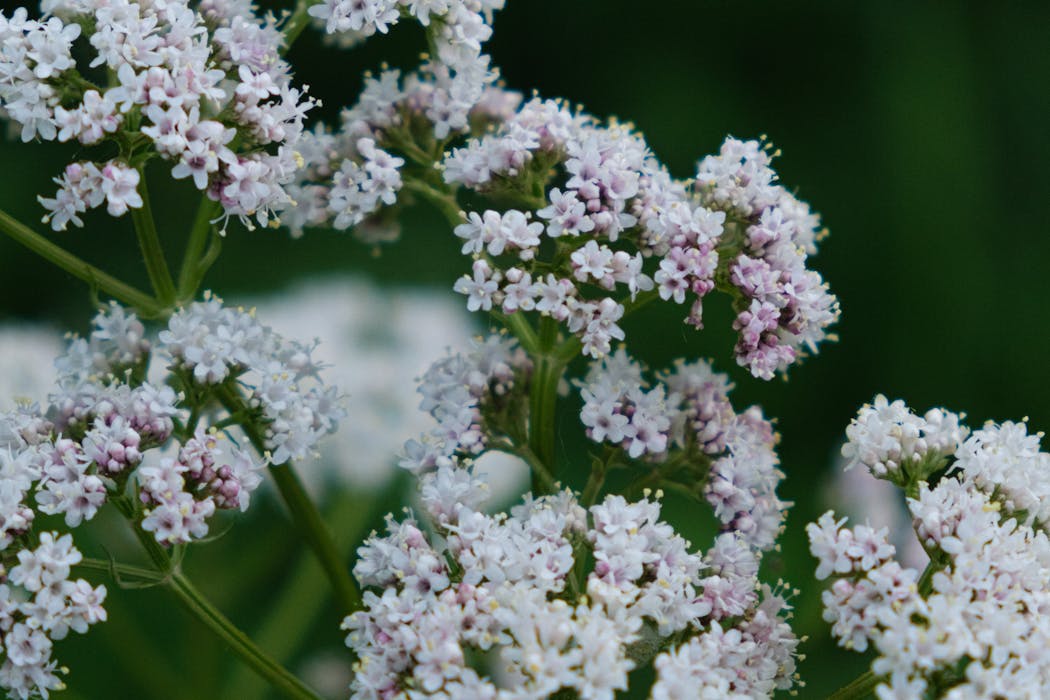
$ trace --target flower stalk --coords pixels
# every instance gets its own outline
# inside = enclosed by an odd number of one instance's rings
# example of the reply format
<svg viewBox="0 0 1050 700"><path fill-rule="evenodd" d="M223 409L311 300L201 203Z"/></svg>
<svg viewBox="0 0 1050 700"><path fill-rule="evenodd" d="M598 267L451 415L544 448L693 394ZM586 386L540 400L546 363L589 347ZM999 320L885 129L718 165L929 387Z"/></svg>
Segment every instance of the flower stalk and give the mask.
<svg viewBox="0 0 1050 700"><path fill-rule="evenodd" d="M147 188L144 166L139 166L139 193L142 199L142 207L131 209L132 219L146 268L158 302L165 307L172 306L176 298L176 291L159 238Z"/></svg>
<svg viewBox="0 0 1050 700"><path fill-rule="evenodd" d="M113 498L113 503L126 519L134 534L142 545L154 566L162 578L158 581L172 591L187 610L217 636L245 663L275 688L292 700L319 700L319 696L257 646L201 593L181 570L178 564L150 533L144 530L138 522L138 510L131 498L123 494Z"/></svg>
<svg viewBox="0 0 1050 700"><path fill-rule="evenodd" d="M342 611L347 615L363 607L361 595L335 542L330 529L314 502L309 496L290 462L285 464L269 466L269 471L300 534L315 553L333 589ZM219 388L219 399L228 411L235 413L247 410L247 405L235 387L228 384ZM242 426L256 450L264 456L268 452L263 434L258 425L247 420Z"/></svg>
<svg viewBox="0 0 1050 700"><path fill-rule="evenodd" d="M90 264L34 231L5 212L0 211L0 231L53 264L117 300L132 307L143 316L149 318L159 318L164 312L164 306L151 296Z"/></svg>

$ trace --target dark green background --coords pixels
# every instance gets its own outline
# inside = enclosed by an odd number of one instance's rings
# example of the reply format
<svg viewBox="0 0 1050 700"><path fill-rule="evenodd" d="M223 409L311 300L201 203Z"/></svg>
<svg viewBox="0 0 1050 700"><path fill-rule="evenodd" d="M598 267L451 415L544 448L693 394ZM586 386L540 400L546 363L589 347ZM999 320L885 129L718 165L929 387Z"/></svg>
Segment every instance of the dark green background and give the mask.
<svg viewBox="0 0 1050 700"><path fill-rule="evenodd" d="M1050 59L1046 50L1050 7L1043 3L833 2L649 2L622 0L509 0L489 48L511 87L581 103L594 113L633 121L677 176L691 176L696 159L716 149L726 133L747 138L765 133L785 153L777 163L783 182L813 204L833 233L813 262L842 300L841 342L824 344L821 355L792 370L790 381L759 382L741 373L732 361L728 310L712 303L707 331L697 334L681 324L682 309L652 309L627 327L632 351L658 368L679 356L711 356L737 379L736 403L758 402L779 422L786 497L794 501L782 560L770 562L771 571L805 590L797 600L799 632L810 635L802 695L817 697L863 668L862 658L836 650L826 639L801 529L825 507L816 498L852 413L878 391L905 399L918 409L938 404L969 413L971 423L1029 416L1035 428L1050 426L1047 287L1043 270L1050 255L1048 232ZM435 212L422 208L407 215L403 240L376 257L345 234L320 232L294 242L284 233L231 231L222 257L206 284L224 294L273 288L316 271L352 270L383 282L450 286L466 266L452 237ZM388 61L409 67L424 44L416 28L400 28L350 53L321 48L316 35L306 34L292 54L298 77L325 101L328 116L355 97L362 71ZM0 240L0 316L58 320L81 328L90 309L84 287L6 240ZM42 213L34 196L48 193L72 146L0 143L0 207L24 220L36 221ZM91 216L88 227L54 237L104 268L145 284L129 221ZM70 644L96 656L92 663L59 657L74 667L73 685L86 698L114 692L122 645L115 625ZM195 202L185 184L159 176L151 180L163 237L173 253L180 250ZM135 603L121 619L144 618L143 634L169 638L175 648L187 633L174 615L153 615L170 601L162 593L115 593ZM264 581L222 602L250 630L279 570L277 566ZM267 539L271 552L292 553L294 548L277 515L234 531L230 538L250 549L254 530ZM202 660L176 655L171 662L187 675L210 668ZM338 638L322 625L310 642L319 646ZM126 691L154 696L143 683L129 679Z"/></svg>

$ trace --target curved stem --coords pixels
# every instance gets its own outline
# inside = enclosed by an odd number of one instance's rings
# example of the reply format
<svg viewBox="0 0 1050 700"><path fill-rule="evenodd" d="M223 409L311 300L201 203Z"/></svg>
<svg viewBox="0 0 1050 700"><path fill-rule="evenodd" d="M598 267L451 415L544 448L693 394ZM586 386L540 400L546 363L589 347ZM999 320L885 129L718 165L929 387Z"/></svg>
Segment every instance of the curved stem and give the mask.
<svg viewBox="0 0 1050 700"><path fill-rule="evenodd" d="M164 306L151 296L106 273L55 244L4 212L0 210L0 231L60 268L127 305L132 307L144 317L153 318L160 316L164 310Z"/></svg>
<svg viewBox="0 0 1050 700"><path fill-rule="evenodd" d="M344 613L349 614L362 608L361 595L335 542L330 530L316 506L305 490L290 462L282 465L270 465L269 470L299 532L314 552L326 574ZM227 384L218 389L219 400L231 414L247 410L246 402L234 386ZM268 452L263 435L258 425L246 420L242 426L252 444L261 455Z"/></svg>
<svg viewBox="0 0 1050 700"><path fill-rule="evenodd" d="M131 209L133 223L150 280L158 300L163 306L172 306L176 297L176 290L160 242L151 208L144 166L140 166L138 170L140 176L139 191L143 203L139 209Z"/></svg>
<svg viewBox="0 0 1050 700"><path fill-rule="evenodd" d="M880 680L873 672L869 670L846 685L838 689L828 697L828 700L858 700L872 695Z"/></svg>
<svg viewBox="0 0 1050 700"><path fill-rule="evenodd" d="M226 643L234 653L274 687L293 700L319 700L319 696L259 648L238 628L205 598L179 569L169 554L150 533L145 531L138 521L138 510L134 501L126 495L122 494L111 499L119 511L124 515L136 537L143 546L161 577L161 582L174 592L186 609Z"/></svg>
<svg viewBox="0 0 1050 700"><path fill-rule="evenodd" d="M403 182L403 188L421 196L433 204L444 215L451 227L455 227L464 222L460 207L451 193L441 191L428 184L417 179L405 178Z"/></svg>

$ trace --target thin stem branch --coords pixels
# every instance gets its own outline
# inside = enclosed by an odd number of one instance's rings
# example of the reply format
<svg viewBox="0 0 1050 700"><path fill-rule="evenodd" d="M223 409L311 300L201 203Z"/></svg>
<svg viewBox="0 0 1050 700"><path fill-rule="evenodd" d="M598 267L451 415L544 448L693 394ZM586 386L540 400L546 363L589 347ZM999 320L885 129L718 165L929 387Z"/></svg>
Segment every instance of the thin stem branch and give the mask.
<svg viewBox="0 0 1050 700"><path fill-rule="evenodd" d="M493 442L490 447L495 450L518 456L529 466L532 474L534 492L539 486L538 493L549 493L555 490L556 482L547 467L529 447L525 445L518 446L507 442Z"/></svg>
<svg viewBox="0 0 1050 700"><path fill-rule="evenodd" d="M75 567L82 569L102 573L115 573L122 577L134 578L147 582L162 582L165 576L154 570L93 558L83 558Z"/></svg>
<svg viewBox="0 0 1050 700"><path fill-rule="evenodd" d="M231 650L285 696L294 700L319 700L319 696L296 677L262 651L237 627L208 601L186 576L176 570L171 577L169 587L188 610L229 646Z"/></svg>
<svg viewBox="0 0 1050 700"><path fill-rule="evenodd" d="M284 42L281 51L282 55L286 54L311 21L308 11L310 7L319 3L314 0L298 0L294 11L283 28L284 38Z"/></svg>
<svg viewBox="0 0 1050 700"><path fill-rule="evenodd" d="M294 567L294 571L281 594L253 634L260 646L270 652L279 660L285 661L293 657L295 650L316 623L324 605L329 601L326 579L316 559L308 552L303 552ZM367 503L367 497L348 495L341 495L326 514L334 532L340 534L340 550L348 556L354 544L361 539L362 532L373 519L375 502ZM259 679L242 666L233 672L223 697L236 698L260 697L263 693Z"/></svg>
<svg viewBox="0 0 1050 700"><path fill-rule="evenodd" d="M158 301L164 306L171 306L176 298L176 289L161 246L151 207L144 166L140 166L138 170L140 176L139 191L142 201L142 207L131 210L133 223L149 277Z"/></svg>
<svg viewBox="0 0 1050 700"><path fill-rule="evenodd" d="M314 551L332 586L336 597L343 612L349 614L361 609L363 605L360 592L350 575L347 564L333 539L330 529L304 488L292 464L270 466L270 472L302 536Z"/></svg>
<svg viewBox="0 0 1050 700"><path fill-rule="evenodd" d="M117 300L133 308L144 317L154 318L163 314L164 306L151 296L135 288L92 265L48 240L43 236L4 212L0 210L0 231L53 264Z"/></svg>
<svg viewBox="0 0 1050 700"><path fill-rule="evenodd" d="M288 463L280 465L270 465L269 470L300 534L315 553L333 588L336 597L344 613L349 614L363 608L361 595L349 572L345 561L334 541L332 534L317 507L307 493L292 464ZM234 386L226 385L218 389L218 397L228 412L235 413L247 410L246 402ZM257 425L247 421L242 426L256 450L261 454L267 453L264 436Z"/></svg>
<svg viewBox="0 0 1050 700"><path fill-rule="evenodd" d="M867 697L873 694L875 688L880 681L879 677L869 670L846 685L840 688L830 695L827 700L859 700Z"/></svg>
<svg viewBox="0 0 1050 700"><path fill-rule="evenodd" d="M175 594L186 609L226 643L234 653L274 687L292 700L319 700L319 696L286 669L260 649L238 628L216 608L206 598L179 569L169 554L150 533L143 529L138 520L138 509L134 501L126 495L122 494L111 499L120 512L124 515L136 537L146 550L164 584Z"/></svg>
<svg viewBox="0 0 1050 700"><path fill-rule="evenodd" d="M592 469L587 482L581 496L581 503L586 509L595 503L603 485L604 485L609 464L609 459L595 460L592 465Z"/></svg>
<svg viewBox="0 0 1050 700"><path fill-rule="evenodd" d="M203 195L188 239L179 274L177 299L181 303L185 303L195 297L203 275L199 268L204 255L209 235L213 228L212 220L218 213L219 203Z"/></svg>

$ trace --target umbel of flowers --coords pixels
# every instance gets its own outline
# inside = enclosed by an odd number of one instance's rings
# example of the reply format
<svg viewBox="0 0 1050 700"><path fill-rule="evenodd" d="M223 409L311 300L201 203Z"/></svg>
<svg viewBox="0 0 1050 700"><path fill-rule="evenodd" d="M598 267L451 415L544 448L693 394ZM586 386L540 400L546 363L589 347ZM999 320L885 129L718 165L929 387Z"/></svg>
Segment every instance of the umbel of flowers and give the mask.
<svg viewBox="0 0 1050 700"><path fill-rule="evenodd" d="M0 18L0 76L0 104L9 120L20 126L22 139L74 141L91 148L86 153L110 154L73 162L55 182L60 186L54 198L40 198L54 230L83 225L79 215L104 203L113 217L144 206L139 191L142 167L154 157L169 161L174 179L190 179L196 188L221 205L224 217L236 217L246 224L265 223L293 203L285 189L296 167L295 147L301 135L306 112L316 104L291 83L289 66L280 56L284 38L272 21L258 18L248 3L205 2L195 10L186 2L141 3L128 1L44 0L42 10L51 16L45 21L30 20L23 8ZM73 57L80 42L85 45L87 57L78 61Z"/></svg>
<svg viewBox="0 0 1050 700"><path fill-rule="evenodd" d="M873 646L877 654L868 679L880 698L1042 698L1050 681L1046 651L1050 638L1050 540L1047 533L1050 511L1050 455L1040 450L1041 433L1029 434L1025 423L988 423L973 432L960 423L961 416L936 408L918 417L903 403L877 396L873 404L863 407L847 431L849 441L843 449L851 467L861 466L905 490L916 536L931 558L924 573L904 567L894 560L895 548L887 542L887 531L859 525L850 530L831 511L807 527L813 554L819 559L817 578L834 577L831 588L824 593L825 616L841 645L862 652Z"/></svg>
<svg viewBox="0 0 1050 700"><path fill-rule="evenodd" d="M733 530L720 535L705 555L694 551L660 516L660 502L647 496L634 503L614 494L586 510L569 490L526 500L508 514L488 515L479 510L486 497L486 483L464 462L426 472L420 486L426 522L389 520L386 535L374 535L360 550L354 573L365 587L365 610L346 618L347 642L359 658L352 690L356 698L402 697L409 689L414 697L544 698L571 688L581 697L608 698L627 687L627 672L652 661L658 673L653 698L710 697L763 697L794 684L794 655L798 642L786 621L789 607L781 596L757 581L760 552ZM505 672L499 683L470 666L471 651L496 653Z"/></svg>
<svg viewBox="0 0 1050 700"><path fill-rule="evenodd" d="M60 515L71 530L92 519L110 501L131 521L137 533L167 550L205 537L218 510L246 511L266 463L277 465L307 455L322 436L332 431L341 414L335 388L320 384L319 366L310 359L312 346L285 340L242 309L227 307L215 296L175 313L154 343L137 317L114 303L98 314L89 337L71 339L67 353L58 359L59 380L46 405L26 404L0 418L0 549L5 561L17 562L8 575L10 582L35 595L27 603L0 584L0 621L5 659L0 686L22 698L61 686L50 654L51 640L59 640L71 629L80 632L106 615L100 607L106 591L69 578L71 568L83 559L67 534L34 531L36 514ZM262 462L247 449L251 435L265 451Z"/></svg>
<svg viewBox="0 0 1050 700"><path fill-rule="evenodd" d="M652 661L658 673L653 698L737 696L762 697L793 685L796 639L786 622L788 607L784 599L756 579L762 551L772 548L786 504L776 498L777 471L772 427L753 409L737 416L727 398L728 381L704 364L680 365L666 380L671 396L658 386L647 403L641 396L641 369L622 353L595 365L583 388L586 396L620 392L600 405L619 406L633 421L590 437L615 443L581 496L557 488L547 496L528 496L508 514L488 515L482 511L488 486L471 459L491 449L513 451L535 463L521 436L528 429L517 407L531 380L533 365L513 341L496 336L478 342L471 352L438 360L421 379L422 409L432 413L438 425L420 440L408 442L402 464L418 474L425 520L389 521L386 536L376 535L360 549L355 574L365 588L365 610L347 618L348 643L357 655L354 698L400 697L410 689L418 697L547 697L571 689L581 697L608 698L627 687L627 672ZM661 505L644 483L669 483L695 495L704 494L725 526L706 555L696 551L659 517ZM638 501L611 493L598 501L604 469L628 468L637 475ZM497 681L469 663L473 651L495 653L508 672ZM584 407L584 421L597 410Z"/></svg>
<svg viewBox="0 0 1050 700"><path fill-rule="evenodd" d="M178 567L187 545L208 535L220 510L244 510L267 465L294 521L319 558L347 615L348 644L356 654L354 697L607 698L626 688L628 671L652 664L654 698L761 697L795 686L795 639L783 595L758 581L760 557L775 546L788 504L778 499L777 435L757 407L737 412L729 402L730 381L703 361L684 361L651 375L620 348L623 318L656 299L682 306L685 322L701 329L706 296L717 289L733 303L737 362L755 377L769 379L816 350L839 315L838 302L809 263L821 233L818 216L778 181L767 142L729 138L685 180L673 178L632 125L595 118L556 100L530 99L503 87L483 50L499 0L301 0L287 18L262 17L244 0L45 0L40 20L21 10L0 17L0 110L25 139L77 141L78 154L42 203L56 231L104 203L113 217L130 211L153 288L152 296L100 271L0 212L0 229L89 283L166 325L154 337L131 311L112 304L59 361L60 380L45 405L25 405L1 419L0 536L20 602L49 589L56 621L39 622L36 609L18 607L0 621L10 692L44 695L58 684L48 642L101 618L104 590L69 581L68 567L106 568L74 550L69 534L35 531L38 513L59 516L74 529L111 503L126 517L154 566L149 570L110 563L117 575L167 586L247 663L291 698L316 696L239 632L194 589ZM504 330L435 362L421 379L422 408L437 426L405 447L400 461L418 477L420 510L367 539L352 570L368 593L361 600L320 514L290 470L341 418L338 391L322 384L312 345L285 340L244 311L196 294L228 223L285 225L296 235L310 228L353 229L367 241L396 239L398 208L420 198L442 212L470 263L452 288ZM430 50L417 70L374 74L336 129L304 126L314 101L295 85L283 53L311 19L342 44L360 41L407 19L423 25ZM144 174L149 162L165 162L173 179L190 180L203 197L175 288L149 204ZM571 476L554 440L560 388L576 386L584 403L579 420L595 451L580 493L562 487ZM473 461L488 452L514 453L532 469L533 489L508 514L483 511L488 485ZM698 551L661 518L662 488L710 505L720 528L710 548ZM591 359L583 379L562 381L580 353ZM605 477L615 470L627 474L626 493L610 492Z"/></svg>

